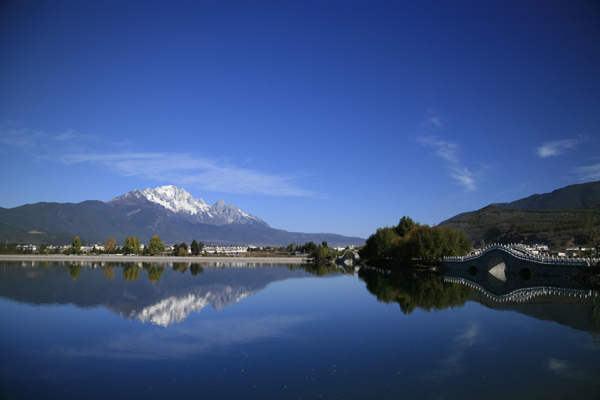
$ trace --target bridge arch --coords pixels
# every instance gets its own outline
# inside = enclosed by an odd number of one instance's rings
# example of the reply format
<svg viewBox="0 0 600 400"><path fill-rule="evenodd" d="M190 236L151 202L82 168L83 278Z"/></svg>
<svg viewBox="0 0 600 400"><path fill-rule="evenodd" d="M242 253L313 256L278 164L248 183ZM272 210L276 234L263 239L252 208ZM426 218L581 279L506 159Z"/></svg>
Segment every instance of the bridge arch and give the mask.
<svg viewBox="0 0 600 400"><path fill-rule="evenodd" d="M497 287L503 286L506 283L507 279L506 275L507 271L507 266L503 259L497 256L491 259L488 264L486 269L487 269L489 279L491 284Z"/></svg>

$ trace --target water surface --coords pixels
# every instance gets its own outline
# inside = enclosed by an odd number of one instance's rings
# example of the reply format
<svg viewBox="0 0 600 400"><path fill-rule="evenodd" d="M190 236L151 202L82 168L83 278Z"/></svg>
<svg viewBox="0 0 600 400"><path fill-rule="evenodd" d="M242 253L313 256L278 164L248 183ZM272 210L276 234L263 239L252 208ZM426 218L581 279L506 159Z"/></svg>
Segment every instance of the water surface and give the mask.
<svg viewBox="0 0 600 400"><path fill-rule="evenodd" d="M365 269L233 263L119 264L34 263L2 262L0 269L0 399L200 398L205 399L321 399L328 398L503 399L507 398L596 399L600 382L599 324L598 297L585 288L565 282L565 290L579 290L592 296L538 294L524 301L506 301L498 287L449 282L452 277L387 274Z"/></svg>

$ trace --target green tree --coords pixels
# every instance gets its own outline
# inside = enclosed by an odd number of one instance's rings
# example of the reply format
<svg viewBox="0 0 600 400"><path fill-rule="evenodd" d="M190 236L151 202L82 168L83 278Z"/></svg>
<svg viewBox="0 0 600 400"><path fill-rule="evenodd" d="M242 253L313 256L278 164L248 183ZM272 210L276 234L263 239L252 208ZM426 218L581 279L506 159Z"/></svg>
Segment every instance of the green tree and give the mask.
<svg viewBox="0 0 600 400"><path fill-rule="evenodd" d="M124 243L123 248L124 253L128 254L130 253L134 253L135 243L135 238L133 237L127 237Z"/></svg>
<svg viewBox="0 0 600 400"><path fill-rule="evenodd" d="M472 250L470 242L464 232L446 227L430 227L426 225L417 226L410 231L407 236L397 238L390 243L389 253L390 257L396 260L404 262L409 262L414 259L429 262L441 262L444 257L453 256L460 256L469 254Z"/></svg>
<svg viewBox="0 0 600 400"><path fill-rule="evenodd" d="M332 248L320 245L319 245L310 253L310 257L313 258L314 262L318 264L319 263L328 262L333 260L340 255L338 251Z"/></svg>
<svg viewBox="0 0 600 400"><path fill-rule="evenodd" d="M73 241L71 246L73 255L74 254L78 254L80 252L82 245L82 243L79 237L80 236L76 236Z"/></svg>
<svg viewBox="0 0 600 400"><path fill-rule="evenodd" d="M367 239L365 246L359 250L359 254L362 259L375 260L387 259L389 256L388 249L389 251L390 244L393 240L398 238L398 235L393 228L387 227L379 228L378 230Z"/></svg>
<svg viewBox="0 0 600 400"><path fill-rule="evenodd" d="M198 256L202 251L204 247L204 243L202 242L198 242L194 239L191 244L190 247L191 251L193 255Z"/></svg>
<svg viewBox="0 0 600 400"><path fill-rule="evenodd" d="M398 225L394 227L395 232L396 232L399 237L403 237L407 235L415 226L419 226L409 217L405 216L403 216L400 220Z"/></svg>
<svg viewBox="0 0 600 400"><path fill-rule="evenodd" d="M128 254L133 252L133 249L134 245L132 239L133 238L127 237L126 238L122 247L124 254Z"/></svg>
<svg viewBox="0 0 600 400"><path fill-rule="evenodd" d="M297 250L298 246L297 247L296 243L292 243L286 247L286 250L289 252L295 252Z"/></svg>
<svg viewBox="0 0 600 400"><path fill-rule="evenodd" d="M188 256L188 254L187 245L186 247L184 242L183 244L178 247L178 256L182 256L183 257Z"/></svg>
<svg viewBox="0 0 600 400"><path fill-rule="evenodd" d="M155 235L150 239L149 244L149 250L151 254L155 254L162 253L165 251L165 247L161 239L161 238L156 235Z"/></svg>
<svg viewBox="0 0 600 400"><path fill-rule="evenodd" d="M141 245L140 244L139 238L135 237L127 237L124 243L123 250L125 254L139 254L140 252Z"/></svg>
<svg viewBox="0 0 600 400"><path fill-rule="evenodd" d="M317 245L313 242L311 241L307 243L306 243L298 248L297 250L301 252L302 253L307 253L309 254L313 252L317 249Z"/></svg>

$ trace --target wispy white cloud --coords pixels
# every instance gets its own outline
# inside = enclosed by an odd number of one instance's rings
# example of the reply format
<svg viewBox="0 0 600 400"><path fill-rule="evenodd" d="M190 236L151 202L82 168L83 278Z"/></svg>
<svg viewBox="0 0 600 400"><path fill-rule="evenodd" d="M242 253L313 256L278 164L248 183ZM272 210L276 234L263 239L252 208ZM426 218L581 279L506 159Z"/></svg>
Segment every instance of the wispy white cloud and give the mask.
<svg viewBox="0 0 600 400"><path fill-rule="evenodd" d="M537 155L542 158L547 158L553 156L561 155L565 150L569 149L573 149L580 144L586 141L589 137L580 135L576 138L546 142L536 149Z"/></svg>
<svg viewBox="0 0 600 400"><path fill-rule="evenodd" d="M0 141L3 145L24 148L30 148L35 146L44 135L42 132L33 132L27 129L19 127L12 127L4 128L0 129Z"/></svg>
<svg viewBox="0 0 600 400"><path fill-rule="evenodd" d="M77 141L95 139L95 137L91 135L84 135L72 130L70 130L59 134L52 137L53 140L61 142L65 142L70 141L70 142Z"/></svg>
<svg viewBox="0 0 600 400"><path fill-rule="evenodd" d="M227 161L217 160L193 156L189 154L169 153L130 153L108 154L85 153L60 155L59 160L65 164L88 163L104 165L120 175L129 177L133 176L160 182L191 186L206 190L243 194L261 194L275 196L288 196L313 197L317 193L296 187L295 182L300 176L267 173L239 167Z"/></svg>
<svg viewBox="0 0 600 400"><path fill-rule="evenodd" d="M460 335L457 336L456 341L459 348L466 347L472 347L477 341L478 335L479 337L480 329L479 324L475 323L471 323L467 329Z"/></svg>
<svg viewBox="0 0 600 400"><path fill-rule="evenodd" d="M447 378L461 374L463 371L463 361L466 351L480 341L480 326L476 323L470 323L468 327L460 334L455 339L455 346L452 353L447 357L438 361L442 368L426 373L424 377L425 380L439 381L443 378Z"/></svg>
<svg viewBox="0 0 600 400"><path fill-rule="evenodd" d="M299 188L296 183L298 179L304 177L300 174L289 174L262 172L249 168L243 168L228 159L214 159L199 157L186 153L139 152L99 153L90 151L92 144L100 140L99 136L86 134L71 130L60 133L52 133L27 129L12 121L5 121L0 127L0 153L11 147L17 147L34 154L37 160L59 161L67 165L87 163L105 166L119 175L129 177L138 177L162 183L192 186L205 190L242 194L262 194L272 196L316 197L318 193ZM237 164L248 164L252 159L240 160ZM116 148L114 142L111 148Z"/></svg>
<svg viewBox="0 0 600 400"><path fill-rule="evenodd" d="M440 139L438 136L431 135L433 136L421 136L417 138L417 141L423 145L431 147L435 149L436 154L440 157L445 161L449 163L458 164L457 151L458 153L459 148L458 144Z"/></svg>
<svg viewBox="0 0 600 400"><path fill-rule="evenodd" d="M474 176L472 172L471 172L466 168L458 168L451 173L451 177L459 182L463 186L464 186L467 191L473 191L476 189Z"/></svg>
<svg viewBox="0 0 600 400"><path fill-rule="evenodd" d="M578 179L581 181L593 181L600 180L600 163L594 165L582 167L574 168L573 172L578 175Z"/></svg>
<svg viewBox="0 0 600 400"><path fill-rule="evenodd" d="M444 129L444 125L439 117L429 117L423 124L423 126L428 127L435 127L439 129Z"/></svg>
<svg viewBox="0 0 600 400"><path fill-rule="evenodd" d="M221 349L241 344L245 344L260 340L277 338L300 339L293 329L322 317L313 315L269 315L254 318L243 317L225 318L217 322L210 320L202 320L181 326L173 325L166 330L145 330L143 334L134 337L126 335L118 335L95 346L80 348L75 345L57 345L50 349L46 356L63 359L92 357L96 358L119 359L183 359L192 355L199 355L218 351ZM199 337L198 332L203 332Z"/></svg>
<svg viewBox="0 0 600 400"><path fill-rule="evenodd" d="M462 166L458 157L458 153L460 149L458 144L454 142L444 140L434 135L422 136L417 137L416 141L425 146L433 148L435 150L435 154L443 160L446 166L451 172L450 176L468 191L472 191L476 189L475 174Z"/></svg>
<svg viewBox="0 0 600 400"><path fill-rule="evenodd" d="M0 142L6 146L17 147L24 149L31 150L38 148L56 150L57 146L63 149L65 145L72 147L79 146L83 143L91 141L95 141L99 138L93 135L82 134L73 130L69 130L58 134L42 131L35 131L22 127L18 124L8 120L0 129Z"/></svg>
<svg viewBox="0 0 600 400"><path fill-rule="evenodd" d="M576 369L573 364L565 360L553 359L549 359L548 364L548 370L558 376L564 378L579 380L585 380L589 378L589 375L584 371Z"/></svg>

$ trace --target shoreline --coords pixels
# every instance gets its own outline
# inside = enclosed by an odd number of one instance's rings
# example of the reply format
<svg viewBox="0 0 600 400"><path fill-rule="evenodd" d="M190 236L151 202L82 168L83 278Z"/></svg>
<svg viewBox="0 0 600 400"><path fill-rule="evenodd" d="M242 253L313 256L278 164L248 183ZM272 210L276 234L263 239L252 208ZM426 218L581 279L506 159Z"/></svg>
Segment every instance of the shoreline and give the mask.
<svg viewBox="0 0 600 400"><path fill-rule="evenodd" d="M0 254L0 261L58 261L56 262L69 261L110 262L144 262L161 263L184 262L234 262L265 263L278 264L282 263L297 264L307 263L307 258L303 257L242 257L236 256L228 257L194 256L183 257L175 256L137 256L95 255L93 256L83 255L20 255Z"/></svg>

